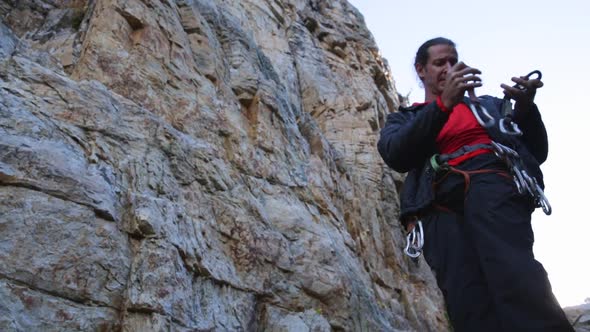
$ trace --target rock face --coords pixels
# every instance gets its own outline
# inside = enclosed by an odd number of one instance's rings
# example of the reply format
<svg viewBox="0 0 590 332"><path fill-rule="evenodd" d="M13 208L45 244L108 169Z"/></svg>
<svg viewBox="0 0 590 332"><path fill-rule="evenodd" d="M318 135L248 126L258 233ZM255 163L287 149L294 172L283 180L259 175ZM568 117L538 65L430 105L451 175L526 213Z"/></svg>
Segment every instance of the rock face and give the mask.
<svg viewBox="0 0 590 332"><path fill-rule="evenodd" d="M403 238L397 219L397 193L402 178L385 167L376 150L376 140L387 113L395 110L400 103L387 68L359 12L345 1L297 0L5 0L0 3L0 251L0 331L126 330L130 331L447 331L442 299L426 264L409 260L402 254Z"/></svg>
<svg viewBox="0 0 590 332"><path fill-rule="evenodd" d="M578 306L563 308L568 318L572 323L574 328L576 332L590 332L590 301L586 299L586 303Z"/></svg>

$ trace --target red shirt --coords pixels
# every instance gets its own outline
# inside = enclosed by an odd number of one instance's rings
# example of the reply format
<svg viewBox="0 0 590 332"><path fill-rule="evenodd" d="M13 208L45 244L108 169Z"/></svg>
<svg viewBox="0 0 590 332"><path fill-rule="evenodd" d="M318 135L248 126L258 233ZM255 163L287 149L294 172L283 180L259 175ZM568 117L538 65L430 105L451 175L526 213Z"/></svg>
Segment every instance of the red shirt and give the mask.
<svg viewBox="0 0 590 332"><path fill-rule="evenodd" d="M464 103L459 103L452 110L447 121L439 133L436 139L437 147L441 154L448 154L454 152L465 145L486 144L491 144L491 139L484 128L478 123L469 106ZM449 161L448 165L455 166L468 159L481 154L491 152L487 149L479 149L456 158Z"/></svg>
<svg viewBox="0 0 590 332"><path fill-rule="evenodd" d="M449 118L439 133L436 139L436 144L438 149L441 154L447 154L455 152L460 148L466 145L484 144L488 144L492 141L484 128L478 123L469 106L464 103L458 103L450 113ZM448 161L449 166L454 166L458 165L464 161L478 155L491 152L489 149L478 149Z"/></svg>

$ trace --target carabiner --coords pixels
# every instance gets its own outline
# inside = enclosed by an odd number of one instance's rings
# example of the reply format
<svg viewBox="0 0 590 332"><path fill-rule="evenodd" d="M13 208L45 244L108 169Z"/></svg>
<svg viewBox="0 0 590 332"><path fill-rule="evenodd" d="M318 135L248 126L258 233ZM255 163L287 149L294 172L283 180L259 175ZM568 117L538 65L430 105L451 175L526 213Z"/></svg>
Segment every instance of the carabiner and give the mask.
<svg viewBox="0 0 590 332"><path fill-rule="evenodd" d="M491 143L492 147L493 145L494 150L500 153L500 155L510 155L513 157L518 158L519 156L518 152L507 146L493 141Z"/></svg>
<svg viewBox="0 0 590 332"><path fill-rule="evenodd" d="M502 133L509 135L516 136L520 136L523 134L516 123L511 121L513 120L509 117L507 116L499 120L499 128Z"/></svg>
<svg viewBox="0 0 590 332"><path fill-rule="evenodd" d="M539 204L543 211L546 215L550 215L552 213L552 209L550 204L544 193L544 192L538 184L537 185L536 189L539 196L538 201L539 199Z"/></svg>
<svg viewBox="0 0 590 332"><path fill-rule="evenodd" d="M533 75L537 75L537 77L532 79L539 79L539 81L542 77L542 73L538 70L534 70L525 76L525 77L528 81ZM518 88L522 90L526 89L525 88L521 86L518 84L517 83L514 87Z"/></svg>
<svg viewBox="0 0 590 332"><path fill-rule="evenodd" d="M502 133L509 135L518 136L522 135L522 131L519 129L517 124L512 121L513 113L512 104L509 97L505 96L502 102L502 112L503 118L499 122L499 128Z"/></svg>
<svg viewBox="0 0 590 332"><path fill-rule="evenodd" d="M523 194L524 192L524 190L521 185L517 177L515 176L513 176L513 180L516 186L517 190L519 194Z"/></svg>
<svg viewBox="0 0 590 332"><path fill-rule="evenodd" d="M528 176L525 171L523 171L528 178L531 189L531 193L535 199L536 207L541 207L543 211L546 215L550 215L552 213L552 209L546 196L545 195L543 190L537 182L536 178Z"/></svg>
<svg viewBox="0 0 590 332"><path fill-rule="evenodd" d="M475 102L471 101L473 102L469 105L471 110L479 124L485 128L487 128L491 127L495 124L495 120L488 112L485 107L483 107L479 102ZM478 108L480 109L483 114L487 119L488 120L484 120L480 117Z"/></svg>
<svg viewBox="0 0 590 332"><path fill-rule="evenodd" d="M469 106L471 110L479 124L485 128L491 127L495 124L495 120L481 104L473 89L468 89L468 93L470 101L471 101ZM480 111L488 119L484 120L480 115Z"/></svg>
<svg viewBox="0 0 590 332"><path fill-rule="evenodd" d="M540 206L546 215L550 215L552 212L552 207L535 177L529 175L522 165L518 152L509 147L493 141L491 143L494 154L506 163L506 165L510 170L514 183L519 194L523 195L527 193L533 198L536 208Z"/></svg>
<svg viewBox="0 0 590 332"><path fill-rule="evenodd" d="M510 98L506 96L503 101L502 108L502 112L503 118L499 122L499 128L502 133L509 135L516 136L520 136L523 134L516 123L512 121L513 112L511 103L510 102ZM531 79L532 75L537 75L536 79L542 79L542 73L538 70L534 70L525 76L526 80ZM526 90L526 88L520 84L516 84L512 87L521 90Z"/></svg>
<svg viewBox="0 0 590 332"><path fill-rule="evenodd" d="M416 258L420 256L424 243L424 235L423 230L422 223L419 219L416 224L406 238L407 242L404 251L408 256L412 258ZM418 230L415 228L418 227Z"/></svg>
<svg viewBox="0 0 590 332"><path fill-rule="evenodd" d="M540 188L535 178L528 175L528 174L523 168L522 172L524 177L527 182L529 192L536 200L538 197L538 188Z"/></svg>
<svg viewBox="0 0 590 332"><path fill-rule="evenodd" d="M524 178L522 171L515 165L512 166L512 171L517 178L517 180L520 184L520 186L517 185L517 187L519 194L523 194L527 192L531 193L531 189L530 189L528 181Z"/></svg>

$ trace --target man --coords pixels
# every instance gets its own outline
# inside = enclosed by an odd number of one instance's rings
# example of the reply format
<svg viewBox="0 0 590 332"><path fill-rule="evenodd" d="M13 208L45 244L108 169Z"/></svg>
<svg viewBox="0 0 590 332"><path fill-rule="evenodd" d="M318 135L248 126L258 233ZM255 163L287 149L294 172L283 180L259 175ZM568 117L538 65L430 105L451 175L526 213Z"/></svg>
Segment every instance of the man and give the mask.
<svg viewBox="0 0 590 332"><path fill-rule="evenodd" d="M389 114L378 144L379 151L385 162L398 172L409 172L401 194L401 222L411 228L418 219L424 227L424 255L436 278L445 299L450 319L455 331L573 331L552 293L546 272L540 263L534 259L531 213L542 198L542 175L539 165L547 158L547 136L540 114L534 102L535 92L544 85L539 78L513 77L518 86L501 85L505 95L515 101L514 115L510 118L522 131L522 137L500 131L503 100L487 96L476 98L474 89L481 86L480 71L459 61L454 42L445 38L435 38L424 43L416 53L415 68L425 88L425 102ZM483 127L477 120L476 113L482 118L489 116ZM528 193L521 186L529 186ZM467 91L471 98L463 97Z"/></svg>

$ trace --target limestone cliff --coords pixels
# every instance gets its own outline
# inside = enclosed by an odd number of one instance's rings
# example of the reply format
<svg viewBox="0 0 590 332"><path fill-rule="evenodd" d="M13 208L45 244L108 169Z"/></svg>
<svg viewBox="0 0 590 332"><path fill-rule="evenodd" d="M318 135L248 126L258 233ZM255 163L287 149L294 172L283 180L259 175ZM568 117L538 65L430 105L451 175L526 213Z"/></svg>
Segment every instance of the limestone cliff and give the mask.
<svg viewBox="0 0 590 332"><path fill-rule="evenodd" d="M402 255L403 237L397 218L397 192L402 178L385 167L375 148L386 114L395 110L400 103L387 68L359 12L344 0L1 0L0 5L0 316L1 331L333 331L445 331L447 327L442 301L429 270L421 260L417 263Z"/></svg>

